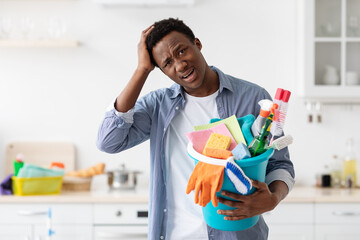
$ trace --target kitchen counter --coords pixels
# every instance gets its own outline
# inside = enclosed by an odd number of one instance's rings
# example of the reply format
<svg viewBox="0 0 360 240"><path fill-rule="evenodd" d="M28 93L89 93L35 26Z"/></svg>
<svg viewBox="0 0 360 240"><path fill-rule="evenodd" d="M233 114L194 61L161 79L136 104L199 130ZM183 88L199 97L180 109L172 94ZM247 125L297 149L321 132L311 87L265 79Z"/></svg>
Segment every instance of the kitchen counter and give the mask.
<svg viewBox="0 0 360 240"><path fill-rule="evenodd" d="M148 203L148 190L144 189L136 189L134 190L121 190L115 191L107 190L85 191L63 191L58 195L31 196L16 196L12 195L8 196L0 196L0 204L3 203Z"/></svg>
<svg viewBox="0 0 360 240"><path fill-rule="evenodd" d="M330 188L308 187L294 187L290 194L282 201L288 203L360 203L360 188L349 189L341 188Z"/></svg>
<svg viewBox="0 0 360 240"><path fill-rule="evenodd" d="M118 191L102 190L79 192L62 191L60 195L34 196L0 196L0 204L3 203L148 203L148 189L137 189L135 190L126 190ZM360 203L360 189L342 189L326 188L304 187L294 187L288 196L282 201L285 203Z"/></svg>

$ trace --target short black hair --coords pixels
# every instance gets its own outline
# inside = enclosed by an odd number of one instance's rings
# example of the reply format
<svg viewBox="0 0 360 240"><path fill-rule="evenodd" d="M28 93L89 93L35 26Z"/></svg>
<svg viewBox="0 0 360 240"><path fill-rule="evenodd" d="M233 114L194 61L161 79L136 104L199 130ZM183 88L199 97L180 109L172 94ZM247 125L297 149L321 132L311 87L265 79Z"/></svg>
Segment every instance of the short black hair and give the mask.
<svg viewBox="0 0 360 240"><path fill-rule="evenodd" d="M191 42L195 42L195 37L191 29L181 20L172 18L168 18L154 23L154 27L150 34L147 37L146 41L147 49L149 53L151 61L155 66L159 67L155 61L152 52L153 48L160 40L171 32L176 31L185 35Z"/></svg>

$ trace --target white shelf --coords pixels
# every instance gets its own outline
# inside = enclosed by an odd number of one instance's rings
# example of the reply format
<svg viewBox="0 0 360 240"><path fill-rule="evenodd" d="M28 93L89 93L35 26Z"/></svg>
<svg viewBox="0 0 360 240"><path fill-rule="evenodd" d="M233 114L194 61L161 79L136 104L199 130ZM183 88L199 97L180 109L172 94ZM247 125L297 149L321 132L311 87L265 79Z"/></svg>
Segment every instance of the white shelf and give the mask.
<svg viewBox="0 0 360 240"><path fill-rule="evenodd" d="M195 0L92 0L96 3L109 6L125 6L146 7L167 6L173 7L188 6L190 6L194 4Z"/></svg>
<svg viewBox="0 0 360 240"><path fill-rule="evenodd" d="M77 41L73 40L0 40L0 47L54 47L56 48L61 47L77 47L81 44Z"/></svg>

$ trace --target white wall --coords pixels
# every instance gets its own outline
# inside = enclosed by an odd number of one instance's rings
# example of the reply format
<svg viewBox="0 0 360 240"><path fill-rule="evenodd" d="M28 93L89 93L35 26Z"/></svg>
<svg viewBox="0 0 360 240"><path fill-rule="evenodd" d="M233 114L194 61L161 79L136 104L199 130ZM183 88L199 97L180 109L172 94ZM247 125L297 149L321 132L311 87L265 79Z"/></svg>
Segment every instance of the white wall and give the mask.
<svg viewBox="0 0 360 240"><path fill-rule="evenodd" d="M189 8L140 8L126 7L104 8L88 0L60 1L0 1L0 17L10 17L16 20L25 15L38 21L37 31L44 32L45 27L40 25L52 16L62 19L69 26L66 36L78 39L84 44L78 48L0 48L0 156L4 156L5 144L12 140L64 140L73 142L77 149L77 168L85 168L97 162L104 161L109 169L114 168L124 161L130 169L141 169L144 173L140 178L140 184L147 185L149 143L145 144L115 155L111 155L100 152L95 145L97 129L107 106L125 85L137 63L137 44L141 31L157 20L170 17L178 17L191 27L196 35L203 43L203 53L209 64L217 66L227 73L263 85L273 96L278 86L293 91L285 131L294 136L294 143L290 148L292 158L295 165L298 183L310 185L315 183L315 175L334 154L343 155L345 148L345 140L353 135L358 149L360 144L359 131L354 123L360 116L358 107L331 106L323 109L323 124L310 124L306 122L307 113L303 102L297 95L297 57L296 0L258 0L254 1L238 0L198 0L194 6ZM151 75L142 93L145 93L153 89L169 86L171 82L156 69ZM0 169L4 164L4 157L0 157Z"/></svg>

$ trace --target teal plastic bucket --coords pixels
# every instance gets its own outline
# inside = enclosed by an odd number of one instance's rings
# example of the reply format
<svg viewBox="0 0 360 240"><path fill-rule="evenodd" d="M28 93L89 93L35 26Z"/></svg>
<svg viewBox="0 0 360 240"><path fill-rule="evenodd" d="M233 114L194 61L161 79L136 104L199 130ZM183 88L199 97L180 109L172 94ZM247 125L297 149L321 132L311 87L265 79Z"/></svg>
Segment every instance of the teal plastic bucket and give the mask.
<svg viewBox="0 0 360 240"><path fill-rule="evenodd" d="M228 220L224 220L225 215L221 215L217 213L217 210L231 210L236 208L230 207L219 202L217 207L213 206L212 201L206 205L206 206L202 208L205 221L210 227L220 230L227 231L239 231L247 229L252 227L258 222L259 216L255 216L250 218L240 220L232 221ZM265 180L266 169L268 161L275 151L273 149L269 149L264 153L258 156L251 158L239 160L234 161L241 167L244 172L250 179L259 181L264 182ZM202 161L210 164L215 163L213 164L219 165L219 161L226 162L225 160L218 159L205 156L195 151L191 143L189 143L187 150L188 154L191 158L195 160L196 165L198 161ZM237 193L237 192L232 183L225 172L224 174L224 178L222 187L220 191L216 193L218 197L219 196L224 198L231 199L230 198L223 196L219 193L223 190L232 192ZM250 190L249 194L254 193L256 189L254 187Z"/></svg>

